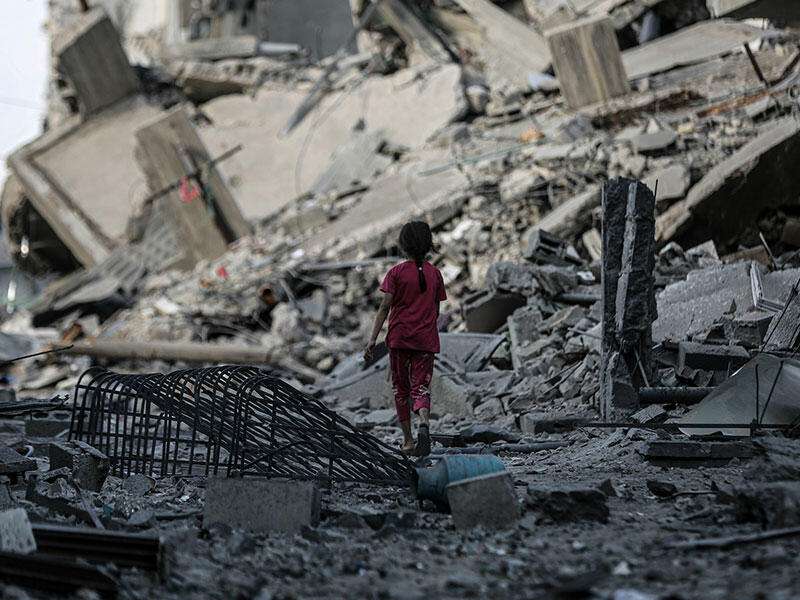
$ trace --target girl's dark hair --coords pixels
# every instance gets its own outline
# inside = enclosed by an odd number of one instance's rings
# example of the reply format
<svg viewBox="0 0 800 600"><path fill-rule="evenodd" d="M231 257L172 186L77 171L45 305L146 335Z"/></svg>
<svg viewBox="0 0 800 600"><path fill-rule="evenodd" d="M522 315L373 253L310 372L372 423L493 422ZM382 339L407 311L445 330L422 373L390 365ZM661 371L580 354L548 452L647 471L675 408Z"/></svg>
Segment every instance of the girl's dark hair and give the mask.
<svg viewBox="0 0 800 600"><path fill-rule="evenodd" d="M426 292L427 286L422 266L422 263L428 253L432 251L433 247L432 233L427 223L420 221L414 221L406 223L402 228L399 237L399 244L401 248L409 257L415 261L417 267L421 292Z"/></svg>

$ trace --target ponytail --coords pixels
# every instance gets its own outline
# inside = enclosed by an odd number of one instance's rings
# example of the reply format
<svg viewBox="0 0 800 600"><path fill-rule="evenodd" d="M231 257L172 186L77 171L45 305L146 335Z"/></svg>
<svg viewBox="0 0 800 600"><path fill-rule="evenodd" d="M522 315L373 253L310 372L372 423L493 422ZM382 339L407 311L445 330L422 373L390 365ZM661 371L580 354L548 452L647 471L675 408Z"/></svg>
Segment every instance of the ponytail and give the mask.
<svg viewBox="0 0 800 600"><path fill-rule="evenodd" d="M401 230L399 238L399 245L409 257L414 260L418 271L420 290L423 294L427 289L427 283L425 278L422 264L427 254L432 251L433 247L432 233L427 223L420 221L414 221L405 224Z"/></svg>
<svg viewBox="0 0 800 600"><path fill-rule="evenodd" d="M427 288L427 285L425 277L421 260L415 260L418 271L418 274L421 294L425 292Z"/></svg>

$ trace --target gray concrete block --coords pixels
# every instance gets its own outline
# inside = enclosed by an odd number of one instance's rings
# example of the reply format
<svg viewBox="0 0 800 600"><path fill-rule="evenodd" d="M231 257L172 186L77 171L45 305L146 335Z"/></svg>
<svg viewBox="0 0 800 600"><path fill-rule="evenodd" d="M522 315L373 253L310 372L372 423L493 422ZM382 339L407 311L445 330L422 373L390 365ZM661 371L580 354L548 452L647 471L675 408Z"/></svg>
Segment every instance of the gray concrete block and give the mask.
<svg viewBox="0 0 800 600"><path fill-rule="evenodd" d="M479 525L489 528L504 528L516 523L520 515L519 503L509 471L500 472L464 479L447 485L446 492L456 529L468 529Z"/></svg>
<svg viewBox="0 0 800 600"><path fill-rule="evenodd" d="M73 479L78 486L84 490L99 491L108 475L110 466L109 457L82 441L63 442L51 443L49 447L50 471L66 467L70 469Z"/></svg>
<svg viewBox="0 0 800 600"><path fill-rule="evenodd" d="M207 528L214 523L224 523L232 528L250 531L264 531L297 532L304 526L313 526L319 522L320 510L320 497L316 484L310 481L301 481L210 478L207 483L203 520L203 526Z"/></svg>
<svg viewBox="0 0 800 600"><path fill-rule="evenodd" d="M35 416L25 421L25 435L28 437L54 437L66 430L70 429L71 417L71 413L66 411L55 411L50 413L45 417L37 418Z"/></svg>
<svg viewBox="0 0 800 600"><path fill-rule="evenodd" d="M27 554L36 551L37 546L27 514L27 513L22 507L0 512L0 551L23 554Z"/></svg>
<svg viewBox="0 0 800 600"><path fill-rule="evenodd" d="M114 25L102 9L96 8L81 15L74 24L53 40L53 52L57 58L57 67L71 82L77 94L83 114L89 114L108 106L126 96L137 92L140 88L140 83L129 63Z"/></svg>

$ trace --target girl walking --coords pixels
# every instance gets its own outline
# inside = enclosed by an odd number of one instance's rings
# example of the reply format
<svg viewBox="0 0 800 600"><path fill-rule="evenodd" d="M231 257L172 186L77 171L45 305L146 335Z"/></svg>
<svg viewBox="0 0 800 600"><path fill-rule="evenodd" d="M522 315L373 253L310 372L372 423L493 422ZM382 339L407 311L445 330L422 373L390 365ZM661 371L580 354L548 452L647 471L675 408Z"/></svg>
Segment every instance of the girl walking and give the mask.
<svg viewBox="0 0 800 600"><path fill-rule="evenodd" d="M397 413L404 439L402 451L423 457L430 453L429 417L430 411L430 383L433 372L434 355L440 351L437 323L440 302L447 299L441 271L424 259L433 249L431 230L426 222L414 221L403 225L399 238L399 246L406 261L395 266L387 273L380 288L383 298L375 320L371 336L364 353L365 361L372 362L375 343L388 315L389 320L386 341L389 352L393 391ZM416 447L412 435L411 420L411 407L420 420Z"/></svg>

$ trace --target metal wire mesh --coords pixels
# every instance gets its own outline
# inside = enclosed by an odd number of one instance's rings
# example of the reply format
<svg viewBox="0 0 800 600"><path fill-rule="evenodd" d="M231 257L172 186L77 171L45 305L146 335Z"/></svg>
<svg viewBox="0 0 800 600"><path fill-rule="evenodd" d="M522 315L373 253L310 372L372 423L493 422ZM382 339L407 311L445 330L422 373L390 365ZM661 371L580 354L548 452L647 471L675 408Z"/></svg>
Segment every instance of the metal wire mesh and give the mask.
<svg viewBox="0 0 800 600"><path fill-rule="evenodd" d="M83 373L76 384L69 439L84 441L109 456L114 475L125 476L134 473L165 475L230 475L235 472L245 475L404 485L410 481L412 464L406 457L369 434L359 430L315 399L257 368L246 366L225 366L178 371L167 374L125 375L95 367Z"/></svg>

